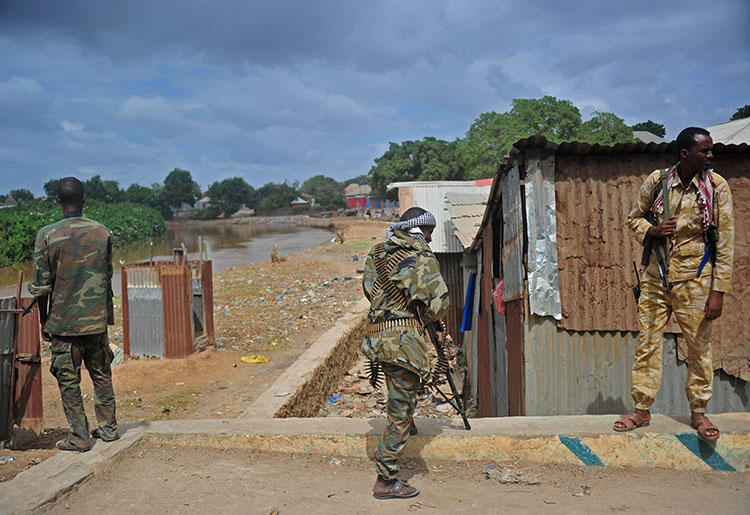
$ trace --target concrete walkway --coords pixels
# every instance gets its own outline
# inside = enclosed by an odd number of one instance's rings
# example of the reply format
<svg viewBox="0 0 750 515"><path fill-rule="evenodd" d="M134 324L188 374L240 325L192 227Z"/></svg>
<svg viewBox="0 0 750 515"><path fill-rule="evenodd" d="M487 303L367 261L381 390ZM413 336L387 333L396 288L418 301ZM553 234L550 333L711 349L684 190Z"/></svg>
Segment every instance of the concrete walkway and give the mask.
<svg viewBox="0 0 750 515"><path fill-rule="evenodd" d="M604 415L554 417L523 417L472 419L472 431L463 430L460 420L417 419L419 434L411 438L405 452L407 456L429 459L502 460L519 458L534 462L623 467L658 467L699 470L750 471L750 413L729 413L711 416L722 431L721 439L713 446L698 442L686 419L654 415L650 426L630 433L615 433L610 429L617 416ZM227 447L280 452L362 457L371 456L385 423L384 419L321 418L313 419L243 419L221 420L187 420L147 423L125 427L123 437L114 443L97 442L91 451L82 454L61 452L0 486L0 513L13 513L33 510L53 501L89 476L116 466L116 456L143 441L167 442L171 444L220 448Z"/></svg>

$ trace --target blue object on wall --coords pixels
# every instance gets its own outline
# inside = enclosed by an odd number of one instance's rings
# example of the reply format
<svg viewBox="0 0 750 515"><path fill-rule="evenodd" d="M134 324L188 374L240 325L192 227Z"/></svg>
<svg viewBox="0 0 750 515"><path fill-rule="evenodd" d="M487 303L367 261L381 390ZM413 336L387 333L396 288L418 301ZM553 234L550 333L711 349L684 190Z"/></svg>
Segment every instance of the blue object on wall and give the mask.
<svg viewBox="0 0 750 515"><path fill-rule="evenodd" d="M462 321L461 328L461 332L469 331L472 329L473 309L474 292L476 272L471 272L469 277Z"/></svg>

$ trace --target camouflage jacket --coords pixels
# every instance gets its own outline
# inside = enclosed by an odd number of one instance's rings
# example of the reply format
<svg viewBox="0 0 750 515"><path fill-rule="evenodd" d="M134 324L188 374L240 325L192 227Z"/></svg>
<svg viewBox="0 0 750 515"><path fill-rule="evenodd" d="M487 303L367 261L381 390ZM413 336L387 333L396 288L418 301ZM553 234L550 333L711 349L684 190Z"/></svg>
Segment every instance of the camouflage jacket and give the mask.
<svg viewBox="0 0 750 515"><path fill-rule="evenodd" d="M374 257L375 247L369 251L366 261L363 278L363 290L371 305L368 317L370 325L397 319L416 319L412 309L417 305L422 306L423 321L434 321L443 316L449 308L449 296L447 287L440 273L439 263L427 244L416 239L401 231L397 231L394 235L384 243L386 255L391 256L400 250L405 250L406 257L397 264L390 274L390 280L408 301L410 307L404 308L400 305L402 299L392 298L383 287L374 291L374 286L378 276ZM362 344L362 351L370 359L399 366L418 374L423 381L428 379L430 372L430 362L427 344L420 331L404 327L395 327L366 335Z"/></svg>
<svg viewBox="0 0 750 515"><path fill-rule="evenodd" d="M112 248L109 230L103 225L84 217L73 216L42 228L37 235L34 253L34 278L28 289L34 297L50 295L50 304L46 329L50 334L64 336L86 335L105 332L108 324L113 322L111 279L113 274L112 261Z"/></svg>

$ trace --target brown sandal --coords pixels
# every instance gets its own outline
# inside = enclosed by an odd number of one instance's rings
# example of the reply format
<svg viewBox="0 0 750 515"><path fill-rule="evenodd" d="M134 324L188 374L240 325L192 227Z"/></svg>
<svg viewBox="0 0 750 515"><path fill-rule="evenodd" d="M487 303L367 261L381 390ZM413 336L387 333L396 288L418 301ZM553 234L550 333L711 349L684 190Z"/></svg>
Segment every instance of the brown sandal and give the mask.
<svg viewBox="0 0 750 515"><path fill-rule="evenodd" d="M631 431L637 428L649 426L651 417L649 412L645 417L640 415L634 411L631 411L619 420L615 422L613 429L618 432L624 432Z"/></svg>
<svg viewBox="0 0 750 515"><path fill-rule="evenodd" d="M718 439L720 435L720 430L710 421L708 417L701 413L695 413L691 415L691 420L690 424L692 428L696 430L700 438L710 442ZM709 434L710 431L716 431L712 435Z"/></svg>

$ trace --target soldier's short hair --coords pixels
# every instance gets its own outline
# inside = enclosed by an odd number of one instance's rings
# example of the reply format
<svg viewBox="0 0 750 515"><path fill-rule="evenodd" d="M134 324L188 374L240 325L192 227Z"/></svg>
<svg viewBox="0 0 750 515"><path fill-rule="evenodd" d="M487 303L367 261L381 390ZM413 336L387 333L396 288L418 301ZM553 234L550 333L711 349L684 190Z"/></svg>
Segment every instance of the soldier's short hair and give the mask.
<svg viewBox="0 0 750 515"><path fill-rule="evenodd" d="M703 128L697 127L689 127L682 130L677 137L676 141L678 148L678 152L684 149L689 150L696 144L698 135L706 136L710 136L709 131Z"/></svg>
<svg viewBox="0 0 750 515"><path fill-rule="evenodd" d="M83 185L80 180L74 177L65 177L59 181L57 188L57 193L60 203L65 204L80 204L83 200L84 194Z"/></svg>

